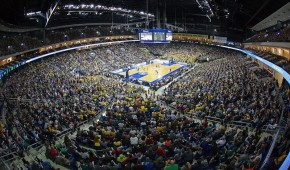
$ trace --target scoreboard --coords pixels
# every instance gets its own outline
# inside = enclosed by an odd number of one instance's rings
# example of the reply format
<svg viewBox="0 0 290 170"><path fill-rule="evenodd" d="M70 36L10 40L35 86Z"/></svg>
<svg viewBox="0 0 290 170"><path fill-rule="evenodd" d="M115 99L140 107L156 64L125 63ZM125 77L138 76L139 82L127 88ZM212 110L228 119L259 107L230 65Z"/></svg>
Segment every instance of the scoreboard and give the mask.
<svg viewBox="0 0 290 170"><path fill-rule="evenodd" d="M140 30L138 31L139 37L140 42L143 43L170 43L171 40L172 42L172 32L171 30L157 29L151 29L147 30Z"/></svg>

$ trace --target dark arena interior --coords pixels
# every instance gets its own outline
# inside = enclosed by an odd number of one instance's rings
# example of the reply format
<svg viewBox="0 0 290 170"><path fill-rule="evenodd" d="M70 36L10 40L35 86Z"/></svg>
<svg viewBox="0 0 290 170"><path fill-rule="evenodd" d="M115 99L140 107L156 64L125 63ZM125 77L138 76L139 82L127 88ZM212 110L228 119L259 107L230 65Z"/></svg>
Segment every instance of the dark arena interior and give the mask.
<svg viewBox="0 0 290 170"><path fill-rule="evenodd" d="M290 1L288 0L87 0L1 0L0 11L0 170L173 170L290 170Z"/></svg>

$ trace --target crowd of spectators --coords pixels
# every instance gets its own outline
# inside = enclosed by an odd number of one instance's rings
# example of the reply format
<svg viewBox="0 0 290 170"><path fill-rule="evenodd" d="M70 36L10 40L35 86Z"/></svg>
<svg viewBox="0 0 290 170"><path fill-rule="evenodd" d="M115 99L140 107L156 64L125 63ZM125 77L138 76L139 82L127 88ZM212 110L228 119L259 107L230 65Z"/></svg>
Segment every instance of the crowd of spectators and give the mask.
<svg viewBox="0 0 290 170"><path fill-rule="evenodd" d="M131 65L149 61L156 58L153 55L141 49L139 43L134 43L128 44L124 44L116 45L108 47L105 47L94 49L94 51L99 59L104 62L107 67L103 69L106 70L110 70L110 71L118 69L126 68Z"/></svg>
<svg viewBox="0 0 290 170"><path fill-rule="evenodd" d="M283 29L279 30L264 32L258 33L246 40L246 42L290 42L290 26L288 26Z"/></svg>
<svg viewBox="0 0 290 170"><path fill-rule="evenodd" d="M112 70L120 69L121 68L125 69L134 64L139 63L146 62L155 59L159 57L154 55L154 50L158 48L164 49L164 45L156 44L138 44L134 43L129 45L127 44L116 45L109 47L103 47L95 49L89 52L97 57L104 63L101 70L104 70L108 72ZM187 62L191 65L193 64L194 60L188 61L192 58L196 58L194 57L202 52L203 53L209 53L205 47L201 46L200 48L190 45L186 45L184 46L180 43L176 43L172 44L167 44L167 50L162 51L163 56L160 57L167 60L172 60L176 61ZM155 90L165 85L171 81L182 73L188 69L184 69L180 72L177 72L158 82L154 84L148 86ZM173 54L174 49L178 49L178 55ZM190 51L194 54L189 55ZM136 82L134 80L131 81Z"/></svg>
<svg viewBox="0 0 290 170"><path fill-rule="evenodd" d="M286 131L281 133L281 137L279 137L278 141L275 148L274 147L273 152L270 159L269 164L269 169L279 169L279 168L284 161L285 159L288 155L290 151L290 126L285 130Z"/></svg>
<svg viewBox="0 0 290 170"><path fill-rule="evenodd" d="M245 67L246 57L241 54L234 52L223 54L223 50L218 51L224 58L199 65L189 73L181 78L176 83L172 83L165 91L165 95L161 96L161 99L184 113L189 113L195 116L200 117L210 116L219 118L225 122L240 121L251 123L253 127L258 128L268 124L274 125L279 123L280 114L282 110L281 104L278 102L279 92L272 78L266 81L258 81L251 76L251 71Z"/></svg>
<svg viewBox="0 0 290 170"><path fill-rule="evenodd" d="M286 71L286 72L290 73L290 61L284 57L270 53L270 52L254 50L252 49L248 49L251 51L252 51L258 55L258 56L263 58L280 67Z"/></svg>
<svg viewBox="0 0 290 170"><path fill-rule="evenodd" d="M194 45L190 43L187 44L174 42L175 43L165 44L142 44L142 48L144 48L149 49L150 53L165 59L168 60L172 60L191 64L195 62L197 59L201 59L207 60L207 58L210 60L214 60L221 57L216 52L217 47L212 46L210 49L207 45L198 44L200 45Z"/></svg>
<svg viewBox="0 0 290 170"><path fill-rule="evenodd" d="M86 38L97 37L103 36L120 35L130 35L135 34L135 31L133 31L130 29L123 29L125 28L115 29L117 28L112 29L109 27L93 26L85 26L87 27L82 27L77 29L73 28L66 28L54 30L51 30L47 31L46 37L46 44L52 44L70 40L74 40Z"/></svg>
<svg viewBox="0 0 290 170"><path fill-rule="evenodd" d="M66 41L81 39L86 38L106 36L119 35L134 35L136 31L129 29L122 28L118 29L112 29L109 27L91 26L87 26L85 27L80 27L76 29L74 28L69 28L57 29L47 30L45 34L41 31L35 31L31 33L21 33L9 34L3 33L5 32L0 33L0 56L12 54L32 49L43 46Z"/></svg>
<svg viewBox="0 0 290 170"><path fill-rule="evenodd" d="M36 156L35 158L31 160L27 160L24 158L21 159L21 160L23 163L24 167L25 167L29 170L60 170L60 168L54 168L48 160L43 160L39 158ZM16 166L18 165L13 164L11 165L12 167L10 168L15 169L20 169Z"/></svg>
<svg viewBox="0 0 290 170"><path fill-rule="evenodd" d="M196 46L191 44L173 43L171 44L135 44L135 48L133 48L128 52L126 44L119 46L113 46L108 50L103 50L101 49L97 51L97 55L102 57L100 58L108 63L114 63L114 66L109 69L126 68L132 64L151 60L159 57L166 60L171 60L175 61L182 62L189 64L186 68L174 73L167 77L159 81L154 84L145 84L154 90L158 90L161 87L167 84L175 78L188 70L192 65L195 61L198 56L204 55L209 56L210 60L214 60L221 57L215 54L215 47L207 49L205 45L200 45ZM108 57L103 57L104 53L115 54ZM132 82L139 84L138 80L132 80ZM139 56L139 59L132 59L136 56Z"/></svg>
<svg viewBox="0 0 290 170"><path fill-rule="evenodd" d="M12 35L0 34L0 56L17 53L18 52L25 51L39 47L43 45L37 38L24 34L25 35L19 34Z"/></svg>
<svg viewBox="0 0 290 170"><path fill-rule="evenodd" d="M0 154L3 155L4 155L15 152L18 153L22 153L23 149L22 146L22 142L21 138L18 137L14 131L13 133L12 125L1 123L0 124L0 129L1 133L0 140L1 141L0 146Z"/></svg>
<svg viewBox="0 0 290 170"><path fill-rule="evenodd" d="M47 156L65 166L69 166L71 170L77 167L76 162L80 162L81 169L102 169L107 170L112 169L133 170L137 169L150 170L167 170L171 169L175 170L212 169L220 168L231 169L238 169L242 167L249 167L257 168L271 143L272 137L261 137L260 132L251 134L245 129L243 130L234 128L232 129L224 125L219 126L207 122L206 120L200 123L183 115L163 107L150 98L142 97L141 93L125 95L117 99L112 106L101 119L87 130L78 130L76 136L66 137L63 144L56 144L52 143L47 145Z"/></svg>
<svg viewBox="0 0 290 170"><path fill-rule="evenodd" d="M115 81L104 76L108 72L118 68L135 63L139 63L151 59L150 55L139 49L137 44L126 44L106 47L102 47L92 50L77 52L66 53L59 56L48 58L36 63L29 64L25 67L20 69L9 78L1 90L1 97L9 99L8 101L13 99L13 102L8 102L8 113L6 117L6 124L0 127L3 132L3 145L0 146L4 150L8 148L13 151L20 151L27 148L27 146L37 142L53 138L57 134L65 130L75 128L83 121L88 119L102 109L111 102L114 97L128 90L126 84L118 82L118 77ZM20 136L19 140L11 130L13 126L17 127ZM11 145L19 147L14 149Z"/></svg>
<svg viewBox="0 0 290 170"><path fill-rule="evenodd" d="M290 92L289 85L286 83L284 83L282 87L284 90L282 96L283 96L283 100L285 104L284 117L283 119L285 123L288 123L288 127L286 127L284 131L281 131L280 135L277 141L277 143L270 158L269 165L269 169L279 169L280 165L284 162L285 159L288 155L290 151L290 126L289 122L290 112Z"/></svg>
<svg viewBox="0 0 290 170"><path fill-rule="evenodd" d="M16 99L8 103L8 113L6 119L7 124L1 126L1 132L3 131L1 146L1 150L5 154L8 147L12 151L20 151L27 148L27 146L39 141L43 141L52 138L57 134L67 129L72 129L76 127L82 122L90 118L110 103L116 94L120 94L124 91L128 91L126 84L115 81L102 76L99 76L102 68L100 63L95 56L91 56L88 51L78 53L67 53L60 56L54 57L35 63L33 63L16 72L11 78L8 78L7 82L1 90L1 98ZM18 128L19 139L11 130L13 126ZM84 74L88 78L83 78ZM19 99L19 103L14 101Z"/></svg>
<svg viewBox="0 0 290 170"><path fill-rule="evenodd" d="M175 108L178 112L162 105L141 88L123 82L108 72L129 65L151 60L155 58L150 52L159 46L130 43L87 50L70 52L54 56L31 63L17 70L9 76L0 91L1 97L7 100L6 124L1 125L1 146L5 155L5 148L13 148L17 151L25 150L28 145L41 141L46 143L48 157L57 163L75 170L78 162L83 169L126 169L167 170L180 168L184 170L199 169L215 169L223 167L227 169L236 169L260 166L272 142L272 136L262 136L260 130L263 125L273 125L278 124L282 107L278 100L280 93L272 79L265 81L258 81L252 77L248 67L254 65L243 55L235 52L208 46L189 44L184 47L181 43L171 44L163 47L165 56L170 59L173 46L180 49L179 54L188 50L196 54L209 55L210 61L197 64L193 70L186 74L177 81L171 83L163 95L156 97ZM79 125L85 120L89 120L102 110L106 113L86 131L78 129ZM255 129L254 133L251 129L240 129L227 127L227 123L234 120L249 122ZM76 136L66 136L63 143L57 145L53 141L58 133L69 129L78 131ZM223 120L220 125L208 122L205 116L217 117ZM18 135L13 133L12 127L17 129ZM191 117L193 115L203 122L197 121ZM186 55L181 60L185 61L190 57ZM44 162L38 160L37 167ZM33 165L29 162L27 166Z"/></svg>
<svg viewBox="0 0 290 170"><path fill-rule="evenodd" d="M253 72L258 79L269 78L273 77L272 76L271 73L268 73L270 72L264 69L257 69L253 71Z"/></svg>
<svg viewBox="0 0 290 170"><path fill-rule="evenodd" d="M160 88L166 85L172 81L176 78L180 76L184 73L188 71L189 67L186 67L184 68L180 71L176 72L165 78L159 81L154 84L150 84L149 86L152 90L156 91Z"/></svg>

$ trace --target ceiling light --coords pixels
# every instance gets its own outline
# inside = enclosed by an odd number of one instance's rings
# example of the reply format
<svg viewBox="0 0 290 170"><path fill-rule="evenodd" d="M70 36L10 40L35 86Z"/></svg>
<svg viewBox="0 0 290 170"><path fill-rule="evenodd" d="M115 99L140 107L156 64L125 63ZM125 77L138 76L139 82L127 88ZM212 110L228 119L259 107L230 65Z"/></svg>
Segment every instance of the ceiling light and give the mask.
<svg viewBox="0 0 290 170"><path fill-rule="evenodd" d="M83 4L81 5L64 5L63 8L66 9L72 9L87 8L91 7L92 8L105 11L115 11L120 13L121 16L123 13L130 14L135 14L145 16L151 17L155 17L154 15L149 13L145 13L144 11L140 11L125 9L118 7L109 7L100 5L96 5L92 4L88 5ZM78 13L80 14L84 14L79 11L69 11L72 12L80 12ZM99 12L92 11L90 12L95 12L95 14L102 14ZM208 13L212 12L210 8ZM203 1L205 0L201 0Z"/></svg>

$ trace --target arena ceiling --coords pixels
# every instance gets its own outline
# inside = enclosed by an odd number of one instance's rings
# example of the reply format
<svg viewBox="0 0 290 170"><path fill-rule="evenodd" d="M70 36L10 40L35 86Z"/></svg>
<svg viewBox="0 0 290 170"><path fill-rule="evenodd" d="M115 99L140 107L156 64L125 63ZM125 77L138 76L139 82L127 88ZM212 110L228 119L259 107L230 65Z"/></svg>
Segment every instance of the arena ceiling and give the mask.
<svg viewBox="0 0 290 170"><path fill-rule="evenodd" d="M288 20L290 20L290 2L289 2L281 8L273 13L263 20L261 21L252 28L253 30L258 31L271 27L277 24L278 21L281 21L282 23Z"/></svg>
<svg viewBox="0 0 290 170"><path fill-rule="evenodd" d="M164 8L165 8L163 4L166 3L166 8L167 22L171 24L181 23L182 24L201 24L218 25L226 29L241 30L252 27L277 10L286 4L288 0L219 0L148 0L148 12L155 15L157 6L159 6L162 14ZM57 0L5 0L1 2L0 18L6 22L18 25L37 26L42 27L45 23L44 17L34 18L35 20L25 17L26 13L34 11L40 11L45 15L46 11L55 4ZM112 22L112 17L110 13L98 13L86 15L76 14L72 14L60 9L51 17L50 26L79 23L85 23ZM84 4L103 5L109 7L115 7L146 12L146 0L60 0L59 6L69 5L67 4L80 5ZM113 19L115 23L137 22L145 18L132 16L132 18L126 19L121 15L114 15ZM207 1L214 14L209 18L207 17L204 9L200 8L200 3L205 1Z"/></svg>

